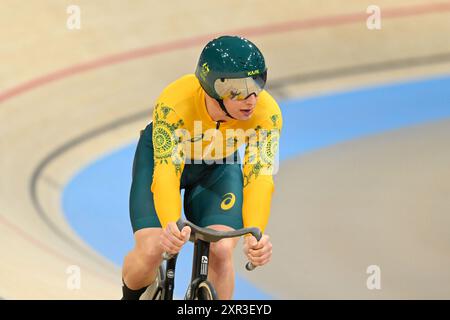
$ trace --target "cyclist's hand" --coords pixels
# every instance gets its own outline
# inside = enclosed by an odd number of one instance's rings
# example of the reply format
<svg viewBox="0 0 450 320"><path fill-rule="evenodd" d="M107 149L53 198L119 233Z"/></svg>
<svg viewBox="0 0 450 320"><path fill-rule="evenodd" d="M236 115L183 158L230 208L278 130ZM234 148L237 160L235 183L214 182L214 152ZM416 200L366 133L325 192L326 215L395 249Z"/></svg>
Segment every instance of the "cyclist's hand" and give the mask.
<svg viewBox="0 0 450 320"><path fill-rule="evenodd" d="M170 254L177 254L181 249L184 244L189 240L191 229L189 226L185 226L180 232L175 222L169 222L166 227L163 231L160 238L160 243L164 251Z"/></svg>
<svg viewBox="0 0 450 320"><path fill-rule="evenodd" d="M245 237L244 242L244 253L248 258L251 263L255 266L261 266L266 264L270 261L272 254L272 244L268 235L264 234L258 242L254 236L249 236Z"/></svg>

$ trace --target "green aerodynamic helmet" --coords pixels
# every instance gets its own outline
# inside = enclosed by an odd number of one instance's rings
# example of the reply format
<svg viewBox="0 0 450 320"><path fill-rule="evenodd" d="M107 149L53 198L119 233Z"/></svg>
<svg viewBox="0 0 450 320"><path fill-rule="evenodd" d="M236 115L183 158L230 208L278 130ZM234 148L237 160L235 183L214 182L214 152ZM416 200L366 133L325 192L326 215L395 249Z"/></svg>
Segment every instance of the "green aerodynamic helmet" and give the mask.
<svg viewBox="0 0 450 320"><path fill-rule="evenodd" d="M223 103L223 99L229 98L235 100L240 100L245 99L253 94L257 95L263 90L266 83L267 75L267 70L264 58L260 50L250 41L242 37L234 36L222 36L209 42L204 48L200 56L195 73L202 87L206 92L210 96L218 101L222 109L230 116Z"/></svg>

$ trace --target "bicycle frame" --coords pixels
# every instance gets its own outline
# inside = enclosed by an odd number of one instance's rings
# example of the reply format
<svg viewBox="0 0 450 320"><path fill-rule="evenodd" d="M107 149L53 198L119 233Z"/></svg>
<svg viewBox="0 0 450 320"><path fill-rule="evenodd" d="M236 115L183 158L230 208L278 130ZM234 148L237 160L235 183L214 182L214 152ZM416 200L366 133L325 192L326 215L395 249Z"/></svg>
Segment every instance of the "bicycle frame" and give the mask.
<svg viewBox="0 0 450 320"><path fill-rule="evenodd" d="M188 286L185 298L187 300L193 299L192 293L196 291L199 284L203 281L207 280L208 272L210 243L197 239L194 243L194 249L191 281ZM164 300L173 300L176 262L178 255L175 255L167 261L163 286L162 296Z"/></svg>
<svg viewBox="0 0 450 320"><path fill-rule="evenodd" d="M175 277L175 272L176 262L178 255L174 255L173 257L168 260L167 259L166 267L164 270L165 274L162 286L162 299L165 300L173 300L174 285Z"/></svg>
<svg viewBox="0 0 450 320"><path fill-rule="evenodd" d="M193 299L193 293L195 293L199 284L203 281L207 280L209 261L209 255L210 243L201 240L197 240L194 244L194 252L191 281L184 299L188 300Z"/></svg>

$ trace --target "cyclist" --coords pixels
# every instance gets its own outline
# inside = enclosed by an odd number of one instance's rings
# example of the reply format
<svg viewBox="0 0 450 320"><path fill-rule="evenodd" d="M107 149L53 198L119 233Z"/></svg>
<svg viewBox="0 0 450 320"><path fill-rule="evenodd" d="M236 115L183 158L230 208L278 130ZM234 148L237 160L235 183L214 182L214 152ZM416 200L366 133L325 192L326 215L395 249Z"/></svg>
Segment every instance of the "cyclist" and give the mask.
<svg viewBox="0 0 450 320"><path fill-rule="evenodd" d="M201 53L195 73L183 76L166 87L158 98L153 113L153 121L142 131L135 154L130 195L130 216L136 245L125 258L123 268L123 299L139 299L146 290L151 290L164 252L172 254L178 253L191 234L188 226L179 231L175 223L181 215L182 200L179 191L184 188L184 209L187 219L200 226L222 231L227 231L244 227L258 227L263 231L268 223L273 185L273 175L276 165L275 160L282 123L281 112L276 102L264 88L268 76L264 58L259 49L247 39L236 36L222 36L209 42ZM219 299L232 299L234 285L233 251L239 239L225 239L211 244L208 278L216 289ZM272 257L272 245L266 233L259 242L252 236L244 237L244 253L255 266L265 265ZM245 144L244 162L241 167L238 148Z"/></svg>

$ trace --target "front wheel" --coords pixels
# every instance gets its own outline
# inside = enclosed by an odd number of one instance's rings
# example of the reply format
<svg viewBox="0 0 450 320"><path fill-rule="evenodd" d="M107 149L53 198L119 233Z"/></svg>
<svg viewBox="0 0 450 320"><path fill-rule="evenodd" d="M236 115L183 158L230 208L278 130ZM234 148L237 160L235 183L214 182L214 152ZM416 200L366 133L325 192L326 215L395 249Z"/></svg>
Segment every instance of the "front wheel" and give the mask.
<svg viewBox="0 0 450 320"><path fill-rule="evenodd" d="M209 281L205 280L200 283L196 291L195 299L198 300L216 300L218 299L216 291L212 284Z"/></svg>

